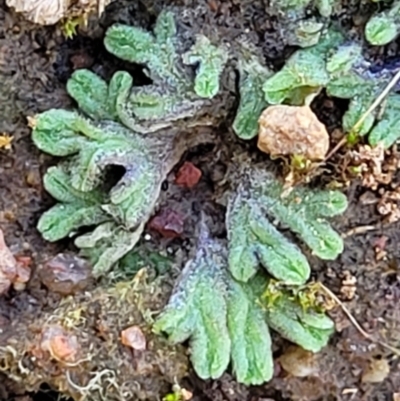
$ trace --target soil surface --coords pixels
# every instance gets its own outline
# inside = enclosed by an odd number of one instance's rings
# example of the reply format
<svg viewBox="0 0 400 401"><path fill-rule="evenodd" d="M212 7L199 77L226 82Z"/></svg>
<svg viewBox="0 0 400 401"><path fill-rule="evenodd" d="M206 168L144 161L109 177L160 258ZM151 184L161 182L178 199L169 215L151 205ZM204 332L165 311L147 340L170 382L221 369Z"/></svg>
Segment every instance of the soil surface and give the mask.
<svg viewBox="0 0 400 401"><path fill-rule="evenodd" d="M26 118L51 108L73 106L65 90L65 82L74 70L82 67L89 68L105 77L122 66L121 62L106 53L102 45L103 29L116 21L150 26L165 2L129 2L121 13L122 2L113 3L99 22L101 26L67 41L57 27L39 27L29 23L6 7L4 0L0 0L0 134L5 133L13 137L11 150L0 149L0 227L13 254L31 258L32 278L23 292L12 291L0 300L0 349L6 339L23 337L25 346L37 340L38 327L54 317L56 321L78 307L95 308L97 300L101 305L104 294L92 283L81 293L68 302L45 287L38 273L40 266L60 252L75 251L69 240L54 244L46 243L36 230L37 219L53 202L43 189L41 179L43 171L55 161L36 150L31 140ZM274 335L274 355L277 361L274 380L263 386L250 388L237 384L228 373L218 380L203 382L191 372L180 384L192 392L194 400L232 401L305 400L398 400L400 396L400 366L398 358L392 351L378 345L377 341L384 341L394 347L400 347L400 265L400 223L384 224L382 216L376 212L376 201L369 201L370 190L363 187L361 181L354 180L345 190L350 204L346 214L334 221L335 228L345 237L345 251L336 261L327 263L310 256L314 279L320 281L341 299L348 310L375 341L365 338L347 318L339 307L332 310L337 332L318 358L318 368L308 377L295 377L285 372L277 360L291 345ZM215 196L229 166L231 151L226 140L232 136L221 126L221 135L214 145L198 147L187 153L182 161L189 161L202 171L201 182L193 189L182 189L174 185L174 171L165 184L160 206L174 209L183 215L185 230L178 239L162 239L149 229L139 248L144 255L160 253L170 272L169 278L162 279L163 285L169 286L196 245L196 227L202 209L212 217L212 231L215 236L224 236L224 208L216 202ZM219 1L208 2L190 1L173 2L175 6L187 6L189 20L196 4L197 25L226 38L238 38L244 30L250 31L254 44L259 46L267 63L277 68L292 50L287 48L276 17L268 15L262 1ZM53 379L60 373L44 370L49 375L32 380L33 370L26 374L26 383L20 373L8 377L0 375L0 400L57 399L58 394L49 390L62 382ZM184 349L170 349L164 343L158 347L166 347L166 358L155 362L153 353L146 356L150 368L134 367L134 374L149 375L150 381L141 384L144 394L163 396L169 391L174 380L171 373L179 370L177 366L166 365L165 360L182 364L180 377L184 376L187 363ZM330 132L340 126L341 105L321 97L314 102L313 107ZM103 350L98 353L107 357L107 342L101 342L97 324L82 323L82 329L87 335L87 346L94 344ZM328 165L327 175L317 180L320 185L331 182L346 156L343 152ZM390 368L388 376L376 383L365 382L368 373L387 362ZM119 349L103 363L111 369L118 358L128 363L131 358ZM119 304L120 288L116 278L116 292L109 296L114 311L128 306L130 302ZM368 54L380 64L387 53L390 57L398 51L395 43L379 55L375 50ZM121 328L142 319L131 310L133 318L108 321ZM151 310L159 310L165 294L156 299L145 299ZM102 310L93 313L97 320L106 321L104 313L110 310L104 305ZM255 144L245 144L235 141L235 145L255 152ZM131 67L132 71L144 79L137 67ZM354 13L355 6L349 2L349 14ZM115 342L119 331L111 329ZM123 280L130 281L133 274L127 274ZM83 378L76 371L75 382ZM166 269L156 261L157 268ZM354 21L348 15L346 21ZM380 197L376 191L372 196Z"/></svg>

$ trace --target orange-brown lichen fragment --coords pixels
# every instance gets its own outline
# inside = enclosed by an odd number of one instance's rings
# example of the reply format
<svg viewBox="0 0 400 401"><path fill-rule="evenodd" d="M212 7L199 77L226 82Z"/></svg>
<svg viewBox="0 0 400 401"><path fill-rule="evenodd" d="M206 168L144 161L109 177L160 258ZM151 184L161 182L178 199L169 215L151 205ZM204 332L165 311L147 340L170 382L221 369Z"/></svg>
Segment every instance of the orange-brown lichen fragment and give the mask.
<svg viewBox="0 0 400 401"><path fill-rule="evenodd" d="M264 110L259 120L259 128L258 147L260 150L273 156L288 155L300 155L310 160L323 160L329 148L329 136L325 127L317 118L309 106L303 106L273 105Z"/></svg>

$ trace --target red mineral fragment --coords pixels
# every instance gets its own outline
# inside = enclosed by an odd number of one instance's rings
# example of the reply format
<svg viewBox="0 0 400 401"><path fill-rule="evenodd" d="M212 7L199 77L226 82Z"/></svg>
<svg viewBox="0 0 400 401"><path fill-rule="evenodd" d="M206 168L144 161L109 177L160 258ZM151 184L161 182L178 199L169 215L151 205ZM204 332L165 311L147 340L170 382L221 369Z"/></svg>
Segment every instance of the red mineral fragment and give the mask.
<svg viewBox="0 0 400 401"><path fill-rule="evenodd" d="M184 221L182 216L177 212L173 210L169 209L165 209L160 211L157 215L152 218L149 224L149 228L159 233L164 237L169 238L174 238L178 237L182 235L184 230Z"/></svg>
<svg viewBox="0 0 400 401"><path fill-rule="evenodd" d="M190 162L185 162L180 168L177 173L175 179L175 183L180 186L186 187L187 188L191 188L198 184L198 183L201 178L202 174L201 170L196 167L195 165Z"/></svg>

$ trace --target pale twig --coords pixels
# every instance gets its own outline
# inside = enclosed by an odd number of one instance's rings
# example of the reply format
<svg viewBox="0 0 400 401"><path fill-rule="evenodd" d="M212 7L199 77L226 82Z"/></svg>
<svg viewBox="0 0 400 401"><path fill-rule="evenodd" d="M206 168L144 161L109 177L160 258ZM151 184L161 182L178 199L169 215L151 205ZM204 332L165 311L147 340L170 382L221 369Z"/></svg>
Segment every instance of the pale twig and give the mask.
<svg viewBox="0 0 400 401"><path fill-rule="evenodd" d="M374 343L376 343L389 350L395 355L400 357L400 350L390 345L385 342L380 340L376 340L373 336L366 332L357 321L355 318L347 308L334 293L321 283L320 284L320 288L339 305L347 317L353 325L360 333L363 337Z"/></svg>
<svg viewBox="0 0 400 401"><path fill-rule="evenodd" d="M357 131L358 129L369 115L377 108L389 93L394 86L396 85L400 78L400 69L394 76L385 88L381 93L375 100L367 110L361 117L353 127L351 130L351 132Z"/></svg>
<svg viewBox="0 0 400 401"><path fill-rule="evenodd" d="M373 231L378 229L378 227L371 225L367 225L365 226L359 226L351 229L342 235L342 238L346 238L355 235L363 234L369 231Z"/></svg>
<svg viewBox="0 0 400 401"><path fill-rule="evenodd" d="M351 134L357 131L366 119L382 102L397 83L400 79L400 69L393 77L384 89L374 101L364 114L363 114L355 124L350 131ZM305 181L308 176L318 168L320 167L330 159L347 141L347 135L345 135L334 147L323 160L319 163L314 164L307 174L298 184Z"/></svg>
<svg viewBox="0 0 400 401"><path fill-rule="evenodd" d="M98 0L97 3L97 11L98 17L100 17L104 11L105 7L105 0Z"/></svg>

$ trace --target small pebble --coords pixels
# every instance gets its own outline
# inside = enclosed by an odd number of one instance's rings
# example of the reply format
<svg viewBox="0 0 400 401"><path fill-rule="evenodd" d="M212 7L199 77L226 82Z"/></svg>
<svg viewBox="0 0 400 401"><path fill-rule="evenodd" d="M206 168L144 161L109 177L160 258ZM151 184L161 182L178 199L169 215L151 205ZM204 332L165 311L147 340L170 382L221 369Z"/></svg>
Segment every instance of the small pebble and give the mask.
<svg viewBox="0 0 400 401"><path fill-rule="evenodd" d="M72 254L62 253L57 255L42 266L39 271L39 276L44 285L51 291L65 295L74 294L85 289L89 285L91 274L91 267L87 261Z"/></svg>
<svg viewBox="0 0 400 401"><path fill-rule="evenodd" d="M317 118L309 106L302 106L302 107L283 105L270 106L264 110L259 120L259 127L258 148L262 151L272 156L291 155L296 155L303 156L309 160L323 160L329 149L329 136L325 127Z"/></svg>
<svg viewBox="0 0 400 401"><path fill-rule="evenodd" d="M183 217L177 212L173 210L169 209L163 209L155 216L150 220L149 224L149 228L157 232L166 238L175 238L179 237L183 234L184 230L184 222Z"/></svg>
<svg viewBox="0 0 400 401"><path fill-rule="evenodd" d="M122 344L131 348L138 351L144 351L146 348L146 339L141 329L137 326L131 326L121 332L121 340Z"/></svg>

